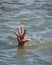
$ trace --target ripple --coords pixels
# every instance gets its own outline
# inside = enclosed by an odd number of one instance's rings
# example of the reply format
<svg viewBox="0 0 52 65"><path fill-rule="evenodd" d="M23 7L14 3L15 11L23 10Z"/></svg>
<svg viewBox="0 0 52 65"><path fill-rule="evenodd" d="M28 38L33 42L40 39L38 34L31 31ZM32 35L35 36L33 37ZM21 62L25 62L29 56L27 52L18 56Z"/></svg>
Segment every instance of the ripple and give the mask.
<svg viewBox="0 0 52 65"><path fill-rule="evenodd" d="M25 0L27 1L21 0L22 1L19 0L20 3L26 3L24 4L29 5L33 4L34 0L27 0L29 1Z"/></svg>
<svg viewBox="0 0 52 65"><path fill-rule="evenodd" d="M0 63L1 61L0 65L25 65L23 64L28 65L43 65L41 64L46 65L52 65L52 13L51 15L52 11L52 7L51 9L52 3L52 1L51 0L47 1L49 0L0 0ZM17 46L18 43L15 35L13 32L13 31L17 31L17 27L22 25L25 26L27 30L27 37L32 39L32 42L25 43L25 48L23 49L19 49Z"/></svg>

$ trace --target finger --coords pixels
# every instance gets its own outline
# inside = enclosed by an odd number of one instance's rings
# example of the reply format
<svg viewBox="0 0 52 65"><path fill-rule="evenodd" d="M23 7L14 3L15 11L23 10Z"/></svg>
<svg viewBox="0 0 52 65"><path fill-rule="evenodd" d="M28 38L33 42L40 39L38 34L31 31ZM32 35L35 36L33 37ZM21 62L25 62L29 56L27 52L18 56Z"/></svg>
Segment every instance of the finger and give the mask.
<svg viewBox="0 0 52 65"><path fill-rule="evenodd" d="M18 33L20 36L20 27L16 28L18 29Z"/></svg>
<svg viewBox="0 0 52 65"><path fill-rule="evenodd" d="M20 35L24 34L23 33L22 27L20 27Z"/></svg>
<svg viewBox="0 0 52 65"><path fill-rule="evenodd" d="M24 29L23 36L27 35L26 34L26 30L24 26Z"/></svg>
<svg viewBox="0 0 52 65"><path fill-rule="evenodd" d="M20 27L20 30L22 34L22 27Z"/></svg>
<svg viewBox="0 0 52 65"><path fill-rule="evenodd" d="M18 36L18 33L14 31L15 35Z"/></svg>
<svg viewBox="0 0 52 65"><path fill-rule="evenodd" d="M22 35L22 27L20 27L19 30L20 35Z"/></svg>
<svg viewBox="0 0 52 65"><path fill-rule="evenodd" d="M31 42L32 40L31 39L27 39L27 41Z"/></svg>
<svg viewBox="0 0 52 65"><path fill-rule="evenodd" d="M31 39L24 39L21 41L26 42L31 42Z"/></svg>

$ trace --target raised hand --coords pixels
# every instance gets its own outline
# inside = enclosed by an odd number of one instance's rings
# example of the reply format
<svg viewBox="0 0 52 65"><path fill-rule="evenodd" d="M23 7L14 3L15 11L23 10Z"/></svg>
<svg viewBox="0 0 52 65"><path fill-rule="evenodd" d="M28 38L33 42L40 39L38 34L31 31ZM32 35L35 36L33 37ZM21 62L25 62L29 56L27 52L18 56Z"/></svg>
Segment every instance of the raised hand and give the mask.
<svg viewBox="0 0 52 65"><path fill-rule="evenodd" d="M18 46L24 46L24 43L29 41L30 43L31 39L27 39L26 36L26 31L25 27L20 27L16 30L18 30L18 32L14 32L17 37L18 42Z"/></svg>

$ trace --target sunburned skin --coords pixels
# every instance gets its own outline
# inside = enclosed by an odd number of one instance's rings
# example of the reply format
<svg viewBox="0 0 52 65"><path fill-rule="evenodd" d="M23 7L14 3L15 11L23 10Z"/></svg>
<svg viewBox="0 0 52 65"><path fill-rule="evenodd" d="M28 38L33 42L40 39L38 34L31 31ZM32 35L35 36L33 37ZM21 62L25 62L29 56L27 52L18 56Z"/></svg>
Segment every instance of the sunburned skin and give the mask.
<svg viewBox="0 0 52 65"><path fill-rule="evenodd" d="M18 46L20 47L24 47L25 42L31 42L31 39L28 39L26 36L26 31L25 27L19 27L17 30L19 31L17 32L14 31L15 35L17 36Z"/></svg>

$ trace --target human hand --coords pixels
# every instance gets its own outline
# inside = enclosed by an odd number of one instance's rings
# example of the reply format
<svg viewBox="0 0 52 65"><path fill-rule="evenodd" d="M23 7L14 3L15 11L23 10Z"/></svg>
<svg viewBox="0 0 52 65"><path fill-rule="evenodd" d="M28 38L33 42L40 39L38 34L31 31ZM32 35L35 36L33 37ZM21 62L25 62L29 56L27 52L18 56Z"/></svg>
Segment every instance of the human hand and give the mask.
<svg viewBox="0 0 52 65"><path fill-rule="evenodd" d="M14 30L14 32L17 37L18 42L19 44L17 45L24 45L24 43L29 41L30 43L31 39L26 38L26 31L25 27L19 27L18 30L18 32L15 32Z"/></svg>

